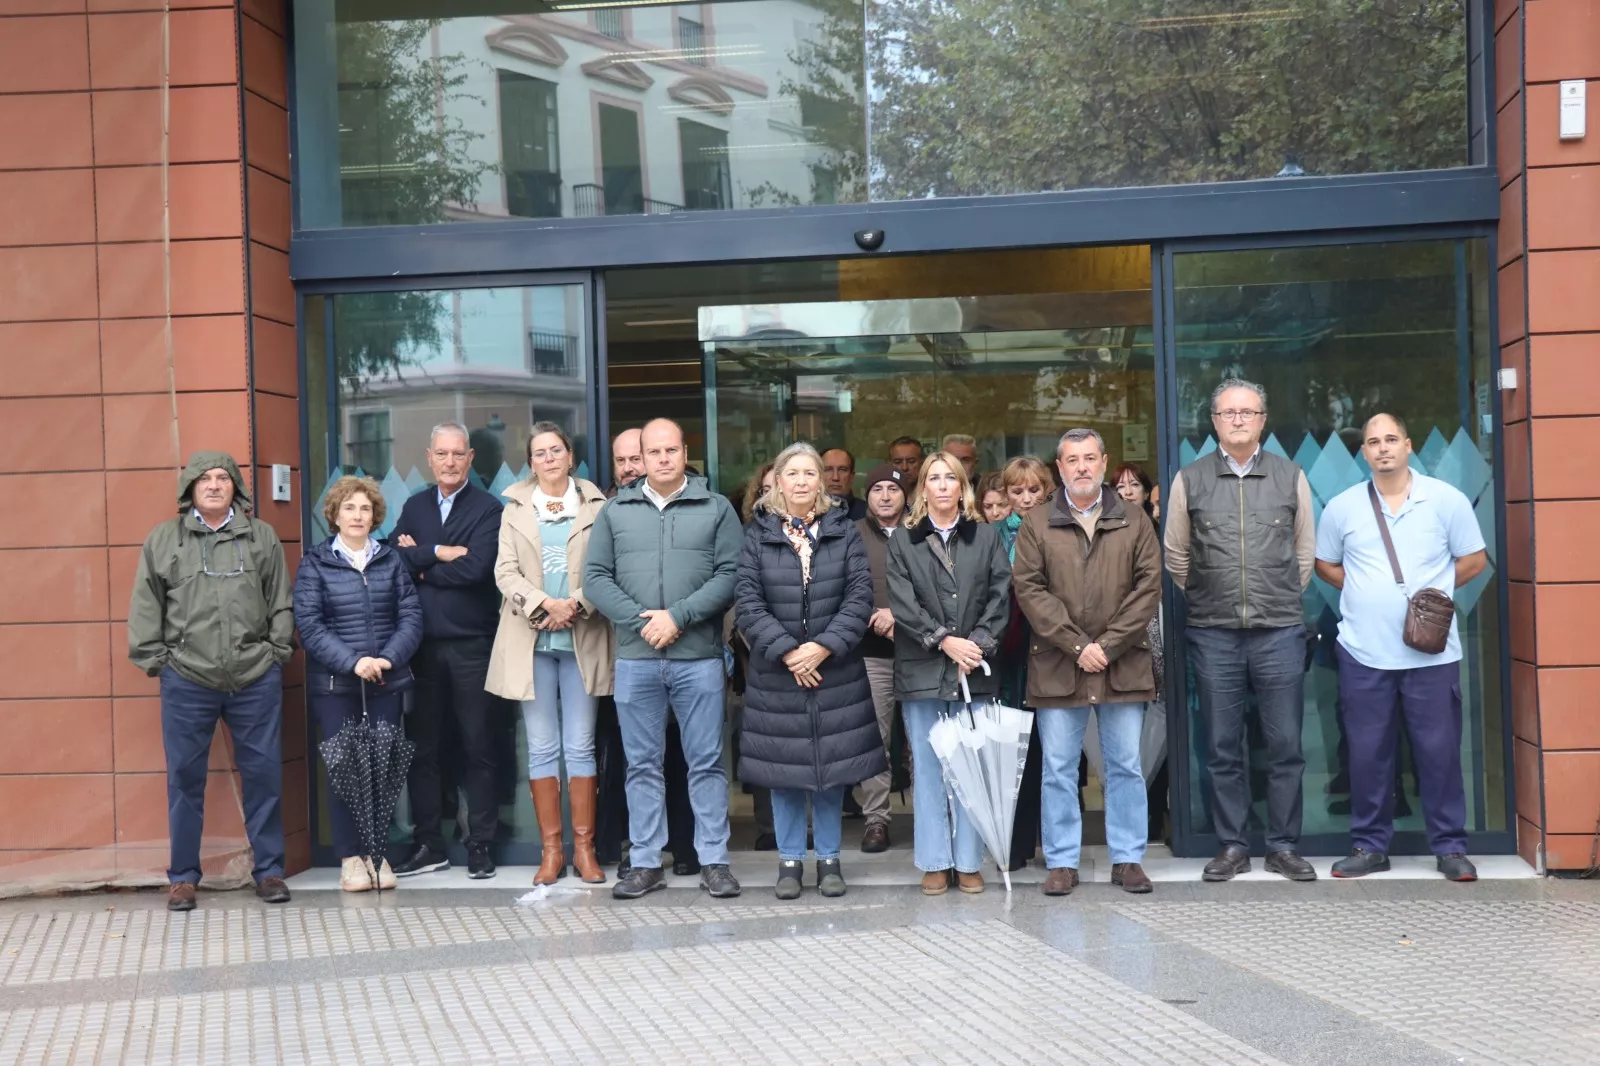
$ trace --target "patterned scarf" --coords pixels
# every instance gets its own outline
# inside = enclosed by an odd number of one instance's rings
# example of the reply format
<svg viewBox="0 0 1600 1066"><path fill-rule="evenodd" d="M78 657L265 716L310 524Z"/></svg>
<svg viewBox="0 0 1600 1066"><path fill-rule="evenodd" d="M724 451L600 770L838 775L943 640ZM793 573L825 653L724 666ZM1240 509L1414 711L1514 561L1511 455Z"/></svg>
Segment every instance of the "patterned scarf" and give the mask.
<svg viewBox="0 0 1600 1066"><path fill-rule="evenodd" d="M1015 546L1023 515L1013 512L999 523L1001 536L1006 547L1010 561L1014 564Z"/></svg>
<svg viewBox="0 0 1600 1066"><path fill-rule="evenodd" d="M801 564L803 586L809 584L813 546L810 528L817 521L814 512L808 512L803 516L798 517L786 515L782 517L783 529L788 539L798 555Z"/></svg>

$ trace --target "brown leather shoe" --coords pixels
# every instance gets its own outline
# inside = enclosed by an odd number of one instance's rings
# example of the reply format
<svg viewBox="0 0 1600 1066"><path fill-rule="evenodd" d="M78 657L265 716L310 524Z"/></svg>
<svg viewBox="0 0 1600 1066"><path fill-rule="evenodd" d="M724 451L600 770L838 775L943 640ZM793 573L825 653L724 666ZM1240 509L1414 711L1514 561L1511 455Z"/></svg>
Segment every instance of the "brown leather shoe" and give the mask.
<svg viewBox="0 0 1600 1066"><path fill-rule="evenodd" d="M288 902L292 896L284 879L280 877L267 877L258 882L255 889L257 897L265 903L276 904Z"/></svg>
<svg viewBox="0 0 1600 1066"><path fill-rule="evenodd" d="M596 777L569 777L568 788L574 839L572 865L579 876L585 883L596 884L606 883L606 876L595 855L594 834L597 788Z"/></svg>
<svg viewBox="0 0 1600 1066"><path fill-rule="evenodd" d="M1042 893L1048 896L1065 896L1071 893L1079 884L1078 871L1074 868L1053 868L1048 871L1047 877L1042 886Z"/></svg>
<svg viewBox="0 0 1600 1066"><path fill-rule="evenodd" d="M533 885L551 885L566 873L563 849L562 817L560 799L560 781L555 776L530 780L530 791L541 836L541 863L533 881Z"/></svg>
<svg viewBox="0 0 1600 1066"><path fill-rule="evenodd" d="M890 848L890 840L887 827L884 823L874 822L867 825L863 833L860 850L865 853L882 853Z"/></svg>
<svg viewBox="0 0 1600 1066"><path fill-rule="evenodd" d="M941 871L924 872L921 882L921 889L923 895L930 896L944 895L947 891L949 886L948 871Z"/></svg>
<svg viewBox="0 0 1600 1066"><path fill-rule="evenodd" d="M1140 894L1153 892L1153 884L1139 863L1113 864L1111 876L1111 882L1122 887L1125 892Z"/></svg>
<svg viewBox="0 0 1600 1066"><path fill-rule="evenodd" d="M167 910L177 912L184 912L193 910L196 906L196 887L193 883L185 882L177 882L170 885Z"/></svg>
<svg viewBox="0 0 1600 1066"><path fill-rule="evenodd" d="M981 872L958 872L957 887L961 892L969 894L978 894L984 891L985 885Z"/></svg>

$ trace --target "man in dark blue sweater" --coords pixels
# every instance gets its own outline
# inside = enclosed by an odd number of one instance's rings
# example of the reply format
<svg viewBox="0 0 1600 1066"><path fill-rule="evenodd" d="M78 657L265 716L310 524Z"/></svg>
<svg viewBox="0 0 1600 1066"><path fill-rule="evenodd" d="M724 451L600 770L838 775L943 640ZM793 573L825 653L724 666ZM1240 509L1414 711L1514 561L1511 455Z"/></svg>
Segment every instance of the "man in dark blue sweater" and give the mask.
<svg viewBox="0 0 1600 1066"><path fill-rule="evenodd" d="M490 851L498 821L495 787L496 756L492 720L493 697L484 689L501 600L494 578L502 505L492 494L469 483L473 454L466 428L448 421L433 428L427 457L436 485L409 498L390 537L412 573L423 607L424 639L412 663L416 679L415 705L407 717L408 733L416 748L409 775L409 795L414 826L414 852L394 870L400 877L449 868L441 826L440 742L447 723L453 720L461 740L468 816L468 877L491 878L496 871Z"/></svg>

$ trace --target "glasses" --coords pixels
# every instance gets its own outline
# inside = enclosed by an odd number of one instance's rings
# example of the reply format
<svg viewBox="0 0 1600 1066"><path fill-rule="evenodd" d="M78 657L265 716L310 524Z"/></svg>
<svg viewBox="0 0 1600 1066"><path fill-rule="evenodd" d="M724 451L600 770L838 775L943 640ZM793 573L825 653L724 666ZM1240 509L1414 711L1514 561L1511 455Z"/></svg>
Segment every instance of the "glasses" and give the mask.
<svg viewBox="0 0 1600 1066"><path fill-rule="evenodd" d="M245 573L244 558L242 545L237 537L231 539L236 553L236 565L234 569L222 571L213 570L210 555L212 546L218 539L214 536L209 536L202 539L201 544L201 553L202 571L205 576L225 578L241 576Z"/></svg>
<svg viewBox="0 0 1600 1066"><path fill-rule="evenodd" d="M1236 409L1228 409L1219 411L1213 411L1214 416L1228 422L1249 423L1262 416L1264 412L1260 410Z"/></svg>

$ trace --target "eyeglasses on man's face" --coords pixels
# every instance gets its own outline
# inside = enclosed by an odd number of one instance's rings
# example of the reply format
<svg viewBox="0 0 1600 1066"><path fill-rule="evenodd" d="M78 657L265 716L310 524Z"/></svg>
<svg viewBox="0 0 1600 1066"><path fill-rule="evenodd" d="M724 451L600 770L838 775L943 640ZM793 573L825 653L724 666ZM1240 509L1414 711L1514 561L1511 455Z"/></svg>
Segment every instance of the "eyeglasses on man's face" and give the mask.
<svg viewBox="0 0 1600 1066"><path fill-rule="evenodd" d="M1232 423L1247 423L1252 422L1264 414L1262 410L1246 409L1231 409L1213 411L1214 417Z"/></svg>

